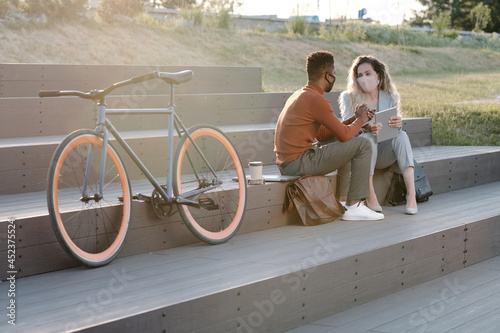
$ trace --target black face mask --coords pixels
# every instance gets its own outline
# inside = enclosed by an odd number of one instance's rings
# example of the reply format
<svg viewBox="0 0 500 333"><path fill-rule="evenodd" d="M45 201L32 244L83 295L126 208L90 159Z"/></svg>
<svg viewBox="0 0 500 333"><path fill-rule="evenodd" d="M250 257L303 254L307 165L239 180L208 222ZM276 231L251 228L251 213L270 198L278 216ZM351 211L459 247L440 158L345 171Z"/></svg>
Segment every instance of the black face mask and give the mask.
<svg viewBox="0 0 500 333"><path fill-rule="evenodd" d="M326 90L324 91L326 92L330 92L332 89L335 82L335 76L334 79L331 83L328 79L329 73L325 73L325 78L329 84L329 88Z"/></svg>

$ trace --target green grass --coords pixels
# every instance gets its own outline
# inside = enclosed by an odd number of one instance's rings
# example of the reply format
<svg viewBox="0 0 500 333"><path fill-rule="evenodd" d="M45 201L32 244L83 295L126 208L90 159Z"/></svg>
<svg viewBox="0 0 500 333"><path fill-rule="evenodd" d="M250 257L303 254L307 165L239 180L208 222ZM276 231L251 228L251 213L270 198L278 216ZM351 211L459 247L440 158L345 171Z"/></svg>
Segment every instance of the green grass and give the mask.
<svg viewBox="0 0 500 333"><path fill-rule="evenodd" d="M500 102L485 101L480 103L462 103L472 101L497 99L500 94L500 71L485 73L437 73L405 76L395 78L401 96L403 113L404 117L431 117L433 122L433 140L434 144L467 146L500 145Z"/></svg>

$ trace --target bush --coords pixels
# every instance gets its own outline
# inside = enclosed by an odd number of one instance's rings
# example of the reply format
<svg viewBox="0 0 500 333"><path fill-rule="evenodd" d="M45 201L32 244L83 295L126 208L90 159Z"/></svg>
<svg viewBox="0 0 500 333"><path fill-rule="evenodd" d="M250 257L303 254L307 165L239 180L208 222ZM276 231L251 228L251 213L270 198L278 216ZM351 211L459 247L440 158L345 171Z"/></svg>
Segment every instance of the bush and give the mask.
<svg viewBox="0 0 500 333"><path fill-rule="evenodd" d="M266 32L266 28L259 24L256 28L256 30L255 28L256 32L260 33L264 33Z"/></svg>
<svg viewBox="0 0 500 333"><path fill-rule="evenodd" d="M180 16L180 18L184 19L192 24L192 26L197 27L202 26L203 22L204 15L202 10L199 8L195 8L197 9L188 9L181 11Z"/></svg>
<svg viewBox="0 0 500 333"><path fill-rule="evenodd" d="M71 20L79 17L86 11L86 7L89 1L85 0L68 0L64 1L58 0L46 0L42 1L38 0L24 0L24 11L29 14L37 15L41 15L43 14L50 18L58 20Z"/></svg>
<svg viewBox="0 0 500 333"><path fill-rule="evenodd" d="M366 40L366 34L367 30L365 24L353 23L346 23L348 24L344 24L340 32L349 40L356 41L362 41Z"/></svg>
<svg viewBox="0 0 500 333"><path fill-rule="evenodd" d="M144 0L100 0L97 10L97 13L100 18L107 22L113 22L114 18L114 15L123 15L128 17L133 18L139 15L144 12Z"/></svg>
<svg viewBox="0 0 500 333"><path fill-rule="evenodd" d="M460 38L458 37L460 36L457 32L453 30L451 31L447 31L443 33L443 36L447 38L454 39Z"/></svg>
<svg viewBox="0 0 500 333"><path fill-rule="evenodd" d="M397 44L397 35L395 41L394 34L392 30L389 26L386 26L378 24L373 24L365 31L366 40L373 43L385 45L390 43Z"/></svg>
<svg viewBox="0 0 500 333"><path fill-rule="evenodd" d="M306 33L307 29L307 23L305 19L301 18L293 18L290 23L290 26L293 33L296 34L304 35Z"/></svg>
<svg viewBox="0 0 500 333"><path fill-rule="evenodd" d="M209 26L221 29L226 29L226 30L230 28L231 18L230 14L228 10L224 8L221 9L221 10L212 16L210 18Z"/></svg>

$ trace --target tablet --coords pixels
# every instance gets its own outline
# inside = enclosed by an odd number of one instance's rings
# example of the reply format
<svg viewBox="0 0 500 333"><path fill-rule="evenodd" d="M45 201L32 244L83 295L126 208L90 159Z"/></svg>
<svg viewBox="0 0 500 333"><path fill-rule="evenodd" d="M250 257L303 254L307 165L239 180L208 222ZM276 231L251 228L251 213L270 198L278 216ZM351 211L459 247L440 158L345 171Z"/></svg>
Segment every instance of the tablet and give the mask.
<svg viewBox="0 0 500 333"><path fill-rule="evenodd" d="M378 142L382 142L393 138L397 136L399 132L400 128L394 128L389 126L389 121L391 117L397 116L397 107L393 107L388 109L376 112L374 118L376 123L380 123L383 125L381 129L376 137Z"/></svg>

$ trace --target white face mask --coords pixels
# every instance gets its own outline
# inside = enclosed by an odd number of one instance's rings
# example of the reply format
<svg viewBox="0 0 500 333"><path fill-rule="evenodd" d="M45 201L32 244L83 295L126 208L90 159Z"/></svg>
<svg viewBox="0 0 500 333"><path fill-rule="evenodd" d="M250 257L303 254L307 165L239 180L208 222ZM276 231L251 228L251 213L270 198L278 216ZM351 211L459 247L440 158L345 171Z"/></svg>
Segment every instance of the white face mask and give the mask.
<svg viewBox="0 0 500 333"><path fill-rule="evenodd" d="M379 81L376 76L372 75L374 76L364 76L360 77L357 79L364 92L368 93L374 91L378 86Z"/></svg>

